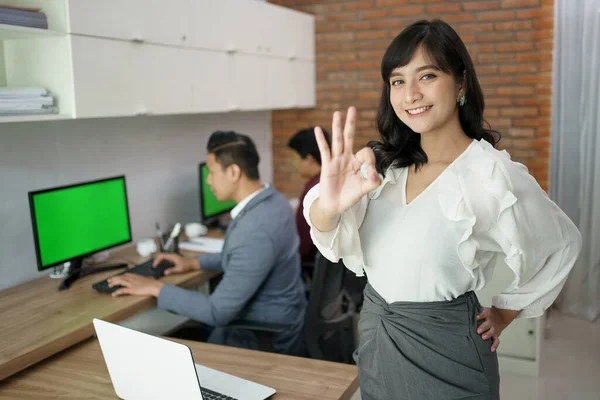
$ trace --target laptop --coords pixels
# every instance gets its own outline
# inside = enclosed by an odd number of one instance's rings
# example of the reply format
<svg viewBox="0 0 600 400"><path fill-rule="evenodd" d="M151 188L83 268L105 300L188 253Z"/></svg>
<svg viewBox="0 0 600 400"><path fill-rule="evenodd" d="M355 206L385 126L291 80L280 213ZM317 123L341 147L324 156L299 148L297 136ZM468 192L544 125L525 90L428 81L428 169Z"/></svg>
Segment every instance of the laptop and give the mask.
<svg viewBox="0 0 600 400"><path fill-rule="evenodd" d="M93 323L116 394L119 398L127 400L175 399L182 400L192 399L197 400L225 399L264 400L276 393L275 389L212 369L194 363L191 351L186 345L150 335L94 318Z"/></svg>

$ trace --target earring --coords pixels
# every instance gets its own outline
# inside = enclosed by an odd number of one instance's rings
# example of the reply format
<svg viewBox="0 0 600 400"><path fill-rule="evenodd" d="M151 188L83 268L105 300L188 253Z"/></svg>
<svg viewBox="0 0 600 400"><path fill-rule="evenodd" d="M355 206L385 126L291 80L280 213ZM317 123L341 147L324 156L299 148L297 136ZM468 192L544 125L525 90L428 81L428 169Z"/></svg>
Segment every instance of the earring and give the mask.
<svg viewBox="0 0 600 400"><path fill-rule="evenodd" d="M462 93L460 93L457 99L457 103L458 102L460 106L464 106L464 105L466 102L466 96Z"/></svg>

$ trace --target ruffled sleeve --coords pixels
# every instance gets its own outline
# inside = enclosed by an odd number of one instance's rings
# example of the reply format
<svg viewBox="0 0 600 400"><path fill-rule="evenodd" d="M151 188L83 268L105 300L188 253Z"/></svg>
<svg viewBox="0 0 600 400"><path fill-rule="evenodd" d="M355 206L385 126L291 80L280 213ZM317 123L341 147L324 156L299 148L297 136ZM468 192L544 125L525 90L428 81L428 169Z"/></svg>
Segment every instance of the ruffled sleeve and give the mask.
<svg viewBox="0 0 600 400"><path fill-rule="evenodd" d="M370 199L371 200L378 197L383 187L389 182L395 182L398 174L390 169L383 180L379 187L361 198L358 203L343 213L335 229L329 232L322 232L315 228L310 219L309 213L313 202L319 197L320 184L315 185L305 196L303 204L303 210L304 216L310 228L310 235L315 245L321 254L332 262L336 262L342 259L346 267L352 271L358 276L364 276L364 260L359 232L358 231L363 222Z"/></svg>
<svg viewBox="0 0 600 400"><path fill-rule="evenodd" d="M497 260L512 270L514 279L510 286L492 299L492 306L503 309L522 310L517 318L532 318L542 315L558 296L581 250L582 238L576 226L547 195L523 165L512 161L506 152L499 152L486 142L482 141L477 147L469 164L472 175L478 179L464 179L466 201L476 221L473 231L467 230L470 239L465 240L473 245L472 253L463 252L463 254L474 254L483 248L503 254ZM474 186L479 181L479 190ZM486 195L480 194L482 188Z"/></svg>

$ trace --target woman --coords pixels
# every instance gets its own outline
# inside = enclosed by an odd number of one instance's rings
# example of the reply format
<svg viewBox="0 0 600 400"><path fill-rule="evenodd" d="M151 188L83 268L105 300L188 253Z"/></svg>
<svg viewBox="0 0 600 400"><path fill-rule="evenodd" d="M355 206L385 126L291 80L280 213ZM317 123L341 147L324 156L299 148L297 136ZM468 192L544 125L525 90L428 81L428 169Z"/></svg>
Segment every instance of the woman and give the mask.
<svg viewBox="0 0 600 400"><path fill-rule="evenodd" d="M334 113L331 151L318 127L315 131L323 161L320 182L307 195L303 206L313 240L321 253L333 262L342 258L346 266L360 276L365 272L369 280L359 326L361 339L357 355L362 399L499 399L499 380L496 351L501 333L513 319L539 317L558 295L580 250L581 236L572 222L546 195L523 165L511 161L507 153L494 149L500 135L483 126L484 101L471 58L463 42L451 27L440 20L416 22L402 31L391 43L382 60L383 89L377 119L381 140L352 155L356 110L350 107L343 130L340 112ZM473 291L482 289L490 280L496 265L513 270L513 285L493 299L491 308L482 308Z"/></svg>

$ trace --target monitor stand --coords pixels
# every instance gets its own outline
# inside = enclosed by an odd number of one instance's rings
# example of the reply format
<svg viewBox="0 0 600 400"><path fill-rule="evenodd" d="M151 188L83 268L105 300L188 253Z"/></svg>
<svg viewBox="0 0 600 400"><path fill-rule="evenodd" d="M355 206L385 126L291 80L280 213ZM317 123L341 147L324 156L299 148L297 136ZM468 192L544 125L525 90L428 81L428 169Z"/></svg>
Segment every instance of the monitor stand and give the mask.
<svg viewBox="0 0 600 400"><path fill-rule="evenodd" d="M69 273L71 262L66 262L64 263L53 267L52 273L49 276L54 279L59 279L67 277Z"/></svg>
<svg viewBox="0 0 600 400"><path fill-rule="evenodd" d="M74 281L85 276L106 271L127 268L128 264L123 263L92 268L83 268L83 258L77 258L63 264L60 271L56 275L55 273L51 274L51 278L65 278L59 286L59 290L61 291L69 288Z"/></svg>

